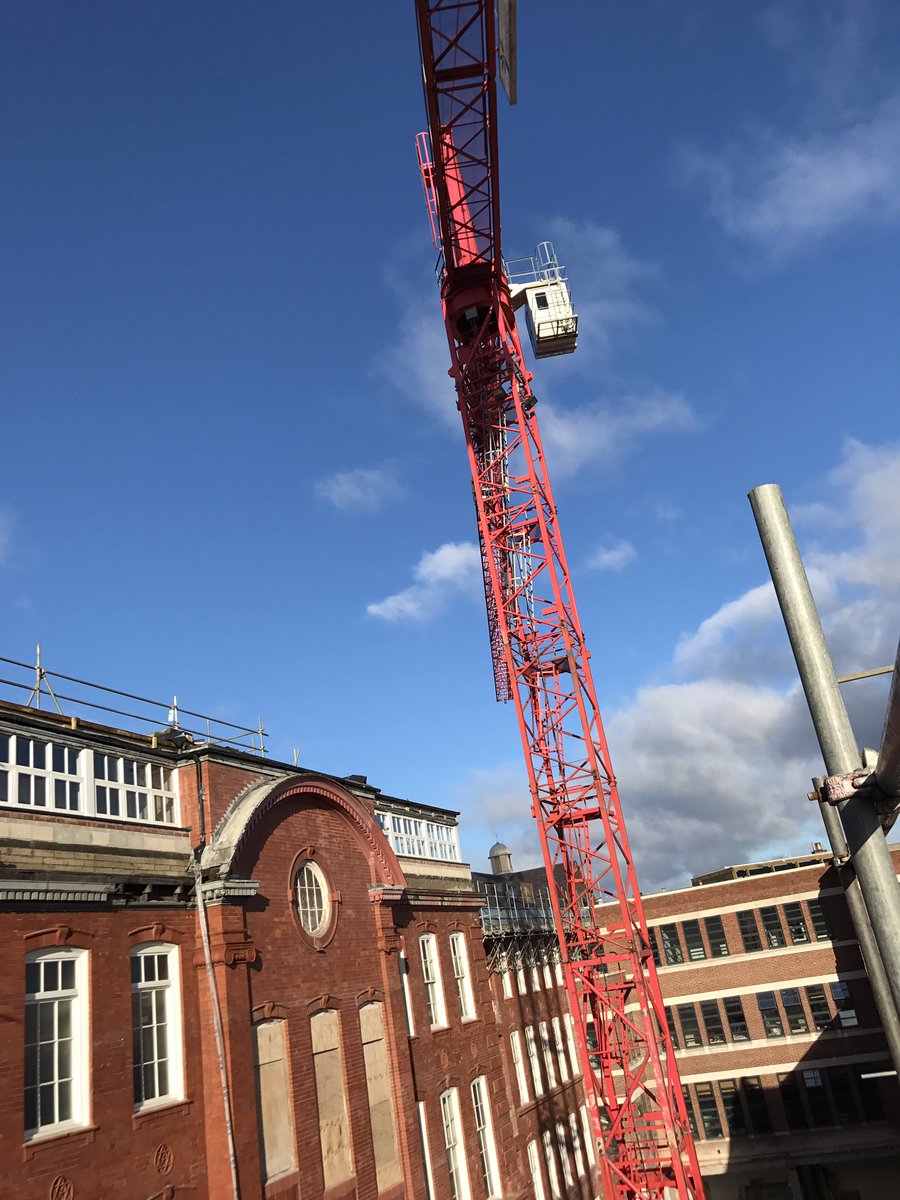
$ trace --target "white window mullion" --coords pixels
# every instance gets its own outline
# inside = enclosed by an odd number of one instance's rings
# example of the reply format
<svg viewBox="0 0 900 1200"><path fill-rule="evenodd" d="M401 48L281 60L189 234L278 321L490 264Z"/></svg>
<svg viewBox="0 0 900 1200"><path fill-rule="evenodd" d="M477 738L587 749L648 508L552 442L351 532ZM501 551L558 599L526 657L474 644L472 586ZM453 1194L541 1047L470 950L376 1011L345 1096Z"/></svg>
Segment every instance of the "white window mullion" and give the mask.
<svg viewBox="0 0 900 1200"><path fill-rule="evenodd" d="M577 1118L574 1113L568 1113L568 1119L569 1129L572 1146L574 1151L576 1170L579 1177L585 1176L585 1163L579 1135Z"/></svg>
<svg viewBox="0 0 900 1200"><path fill-rule="evenodd" d="M452 1088L442 1094L440 1098L444 1137L450 1180L450 1191L452 1200L471 1200L471 1195L465 1149L462 1132L457 1088Z"/></svg>
<svg viewBox="0 0 900 1200"><path fill-rule="evenodd" d="M565 1127L561 1120L556 1122L556 1134L560 1157L562 1164L565 1183L567 1188L573 1188L575 1180L572 1172L570 1158L568 1150Z"/></svg>
<svg viewBox="0 0 900 1200"><path fill-rule="evenodd" d="M533 1026L526 1026L525 1032L526 1047L536 1096L541 1096L544 1092L538 1056L535 1032Z"/></svg>
<svg viewBox="0 0 900 1200"><path fill-rule="evenodd" d="M543 1021L539 1023L539 1031L542 1050L548 1081L548 1085L551 1089L557 1086L557 1081L549 1033L547 1023Z"/></svg>
<svg viewBox="0 0 900 1200"><path fill-rule="evenodd" d="M547 1200L545 1191L538 1147L536 1141L532 1139L527 1145L527 1152L532 1184L534 1200Z"/></svg>
<svg viewBox="0 0 900 1200"><path fill-rule="evenodd" d="M522 1053L520 1034L518 1030L513 1030L510 1035L511 1054L516 1076L521 1104L527 1104L530 1099Z"/></svg>
<svg viewBox="0 0 900 1200"><path fill-rule="evenodd" d="M562 1192L552 1142L552 1136L549 1130L544 1130L542 1136L545 1157L553 1200L562 1200Z"/></svg>
<svg viewBox="0 0 900 1200"><path fill-rule="evenodd" d="M480 1156L487 1200L494 1200L502 1195L496 1145L486 1081L484 1076L477 1078L472 1082L471 1089Z"/></svg>
<svg viewBox="0 0 900 1200"><path fill-rule="evenodd" d="M564 1082L568 1081L570 1077L563 1041L560 1021L559 1017L554 1016L551 1023L552 1025L553 1037L562 1080Z"/></svg>
<svg viewBox="0 0 900 1200"><path fill-rule="evenodd" d="M588 1157L592 1165L596 1165L596 1150L593 1130L590 1122L586 1105L582 1104L580 1108L581 1121Z"/></svg>

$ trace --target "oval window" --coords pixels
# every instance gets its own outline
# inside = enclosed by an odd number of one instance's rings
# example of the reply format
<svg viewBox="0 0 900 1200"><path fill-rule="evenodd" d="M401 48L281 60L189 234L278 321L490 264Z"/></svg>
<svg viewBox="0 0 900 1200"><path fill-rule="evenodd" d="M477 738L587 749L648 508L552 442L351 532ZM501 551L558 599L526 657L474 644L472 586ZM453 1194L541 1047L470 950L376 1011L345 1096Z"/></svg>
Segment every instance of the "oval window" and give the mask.
<svg viewBox="0 0 900 1200"><path fill-rule="evenodd" d="M307 860L298 867L295 883L295 892L297 911L302 928L311 937L319 937L325 932L329 924L331 913L331 904L328 887L324 874L314 861Z"/></svg>

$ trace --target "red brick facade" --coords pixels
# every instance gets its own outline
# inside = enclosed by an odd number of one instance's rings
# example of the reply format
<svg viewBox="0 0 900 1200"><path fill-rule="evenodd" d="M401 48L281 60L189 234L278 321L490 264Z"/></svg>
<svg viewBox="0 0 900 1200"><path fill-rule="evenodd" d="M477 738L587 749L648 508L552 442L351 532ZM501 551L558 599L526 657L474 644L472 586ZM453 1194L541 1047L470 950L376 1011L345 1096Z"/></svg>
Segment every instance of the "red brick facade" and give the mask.
<svg viewBox="0 0 900 1200"><path fill-rule="evenodd" d="M376 822L365 787L269 763L253 755L144 738L5 705L0 713L7 754L0 857L0 933L7 967L0 978L0 1061L4 1069L0 1143L6 1189L19 1200L87 1200L107 1196L133 1200L228 1200L236 1174L241 1200L428 1200L453 1200L441 1095L455 1088L460 1123L457 1170L465 1163L472 1200L486 1197L482 1144L477 1118L486 1099L496 1147L495 1187L520 1200L533 1195L526 1142L580 1105L578 1082L559 1083L537 1104L520 1105L509 1059L509 1033L514 1024L558 1019L566 1002L562 988L507 1000L487 967L479 917L481 901L464 879L444 888L395 856ZM181 814L174 825L107 819L74 809L57 812L46 797L78 794L60 791L55 752L92 756L90 782L113 770L96 756L151 762L173 772ZM307 934L298 915L297 871L306 862L320 871L332 915L326 926ZM430 1025L419 945L433 934L447 1017ZM462 1020L450 946L451 934L464 937L473 1012ZM337 1048L315 1042L312 1019L323 1012L338 1032ZM195 862L201 863L211 979L195 889ZM364 1043L362 1011L377 1012L384 1039ZM140 947L154 956L149 983L137 981L134 952ZM264 1074L275 1098L283 1078L287 1102L258 1108ZM587 1168L562 1194L586 1198L593 1194ZM166 1029L153 1014L153 989L165 994ZM223 1094L216 1017L220 1019L229 1104ZM135 1104L138 1089L156 1087L156 1100ZM426 1164L420 1128L421 1104L431 1154ZM46 743L38 769L27 742ZM279 1164L275 1178L266 1179L266 1162ZM40 802L32 778L44 772ZM123 803L131 775L119 775ZM408 1033L407 994L415 1035Z"/></svg>

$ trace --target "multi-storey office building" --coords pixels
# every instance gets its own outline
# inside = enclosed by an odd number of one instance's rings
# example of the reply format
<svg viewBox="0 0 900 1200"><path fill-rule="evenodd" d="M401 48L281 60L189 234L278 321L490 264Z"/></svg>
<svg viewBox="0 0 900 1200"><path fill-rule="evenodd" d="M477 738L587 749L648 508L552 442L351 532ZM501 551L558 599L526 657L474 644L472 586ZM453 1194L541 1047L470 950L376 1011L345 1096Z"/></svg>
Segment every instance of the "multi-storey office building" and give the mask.
<svg viewBox="0 0 900 1200"><path fill-rule="evenodd" d="M243 1200L486 1200L490 1197L590 1196L590 1141L581 1122L562 992L549 962L523 980L489 972L480 917L483 901L460 854L456 814L384 796L359 775L341 779L269 760L255 751L195 741L174 727L149 736L0 702L0 933L6 964L0 980L0 1055L4 1084L0 1110L0 1150L4 1190L18 1199L225 1200L238 1192Z"/></svg>
<svg viewBox="0 0 900 1200"><path fill-rule="evenodd" d="M519 1140L525 1144L533 1193L539 1200L567 1195L591 1198L597 1195L599 1183L594 1139L590 1126L574 1033L544 869L514 871L509 850L498 842L489 852L493 874L473 872L475 886L483 897L482 919L485 952L491 975L508 1090L513 1098L512 1125Z"/></svg>
<svg viewBox="0 0 900 1200"><path fill-rule="evenodd" d="M690 888L644 896L644 905L680 1072L710 1200L879 1200L894 1194L900 1161L900 1095L838 878L828 855L818 848L809 856L744 865L695 877Z"/></svg>

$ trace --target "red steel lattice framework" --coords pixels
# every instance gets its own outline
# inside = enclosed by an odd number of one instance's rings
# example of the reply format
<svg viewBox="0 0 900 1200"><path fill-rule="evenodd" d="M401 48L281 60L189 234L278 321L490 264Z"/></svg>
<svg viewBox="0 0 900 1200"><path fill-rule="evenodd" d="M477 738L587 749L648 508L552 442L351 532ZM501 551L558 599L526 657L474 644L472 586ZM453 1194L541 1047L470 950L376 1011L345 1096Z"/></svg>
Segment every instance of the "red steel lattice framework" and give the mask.
<svg viewBox="0 0 900 1200"><path fill-rule="evenodd" d="M493 0L416 0L429 128L416 142L439 265L441 295L459 408L463 421L477 514L497 697L515 700L541 842L593 1120L606 1200L703 1199L702 1186L640 897L545 464L529 373L522 354L500 248ZM594 906L615 901L617 917L600 927ZM597 1047L588 1048L588 1017L593 1019Z"/></svg>

